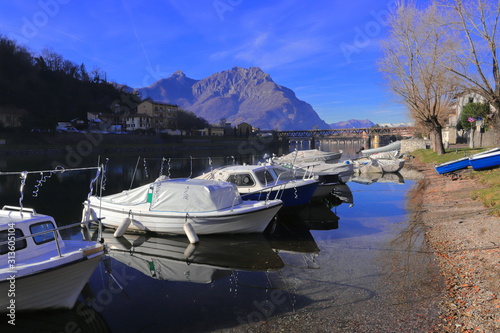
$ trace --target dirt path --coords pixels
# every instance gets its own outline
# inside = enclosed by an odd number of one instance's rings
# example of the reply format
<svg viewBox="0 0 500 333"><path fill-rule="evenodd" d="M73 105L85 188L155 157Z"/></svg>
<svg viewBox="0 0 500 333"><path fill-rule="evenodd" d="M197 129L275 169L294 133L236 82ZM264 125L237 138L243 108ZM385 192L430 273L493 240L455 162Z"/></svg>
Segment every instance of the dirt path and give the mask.
<svg viewBox="0 0 500 333"><path fill-rule="evenodd" d="M426 177L418 185L413 193L418 193L411 202L420 214L421 221L428 227L426 234L427 240L436 253L446 284L446 294L442 302L442 311L441 322L437 328L437 332L500 332L500 219L487 215L487 210L480 202L472 200L471 195L473 191L485 187L472 177L469 170L463 170L457 177L438 175L431 165L412 160L408 165L424 173Z"/></svg>

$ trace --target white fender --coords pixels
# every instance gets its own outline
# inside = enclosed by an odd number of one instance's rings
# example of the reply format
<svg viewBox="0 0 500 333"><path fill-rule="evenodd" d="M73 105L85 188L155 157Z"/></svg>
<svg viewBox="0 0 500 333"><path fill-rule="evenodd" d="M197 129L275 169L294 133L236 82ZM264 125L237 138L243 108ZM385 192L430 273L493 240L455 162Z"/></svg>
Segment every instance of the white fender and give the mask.
<svg viewBox="0 0 500 333"><path fill-rule="evenodd" d="M199 241L199 239L193 227L192 226L189 222L186 222L183 227L184 231L188 238L191 244L200 242Z"/></svg>
<svg viewBox="0 0 500 333"><path fill-rule="evenodd" d="M97 219L97 215L95 211L91 208L86 206L83 209L81 222L82 222L82 226L88 226L88 223L83 223L84 222L91 220L95 220Z"/></svg>
<svg viewBox="0 0 500 333"><path fill-rule="evenodd" d="M118 227L114 233L114 237L119 237L123 236L123 235L129 226L132 221L132 219L128 217L126 217Z"/></svg>

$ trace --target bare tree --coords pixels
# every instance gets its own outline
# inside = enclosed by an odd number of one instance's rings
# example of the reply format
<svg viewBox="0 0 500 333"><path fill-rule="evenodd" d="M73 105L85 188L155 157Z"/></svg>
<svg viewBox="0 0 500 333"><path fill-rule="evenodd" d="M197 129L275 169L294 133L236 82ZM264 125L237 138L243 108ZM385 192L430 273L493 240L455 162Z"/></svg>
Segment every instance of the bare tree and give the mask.
<svg viewBox="0 0 500 333"><path fill-rule="evenodd" d="M455 49L455 41L441 10L435 3L420 11L414 4L401 2L397 9L388 19L389 33L388 39L382 43L383 57L377 66L383 75L389 90L396 96L397 100L405 104L408 108L417 125L426 129L431 138L434 151L441 155L445 152L442 140L442 125L452 110L452 102L457 90L456 77L449 71L450 51Z"/></svg>
<svg viewBox="0 0 500 333"><path fill-rule="evenodd" d="M500 1L496 0L440 0L440 5L449 10L452 16L452 25L459 33L461 44L453 63L448 68L462 80L463 90L477 93L485 98L489 104L494 107L493 112L488 119L495 129L497 142L500 142L500 76L499 61L497 51L499 26L500 10Z"/></svg>

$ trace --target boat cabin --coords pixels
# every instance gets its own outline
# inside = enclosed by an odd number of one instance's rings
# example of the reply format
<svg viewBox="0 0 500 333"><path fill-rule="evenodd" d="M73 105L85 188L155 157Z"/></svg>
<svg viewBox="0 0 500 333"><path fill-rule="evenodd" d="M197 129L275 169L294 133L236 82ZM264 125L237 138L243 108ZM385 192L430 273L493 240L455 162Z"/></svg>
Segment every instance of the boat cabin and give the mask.
<svg viewBox="0 0 500 333"><path fill-rule="evenodd" d="M211 177L211 179L220 180L236 184L241 194L242 190L250 192L257 191L272 186L280 185L288 182L293 179L293 172L288 169L279 166L271 165L264 165L260 166L250 165L235 165L218 168L207 174L203 175L203 178L208 179Z"/></svg>
<svg viewBox="0 0 500 333"><path fill-rule="evenodd" d="M12 236L18 239L15 243L15 256L16 262L23 262L31 258L40 256L46 253L53 252L57 255L57 248L64 248L64 242L61 238L58 230L51 232L46 232L56 229L57 225L52 217L42 214L38 214L32 209L8 206L4 206L0 212L0 244L9 241L13 241ZM10 252L9 243L0 245L0 257L6 256Z"/></svg>

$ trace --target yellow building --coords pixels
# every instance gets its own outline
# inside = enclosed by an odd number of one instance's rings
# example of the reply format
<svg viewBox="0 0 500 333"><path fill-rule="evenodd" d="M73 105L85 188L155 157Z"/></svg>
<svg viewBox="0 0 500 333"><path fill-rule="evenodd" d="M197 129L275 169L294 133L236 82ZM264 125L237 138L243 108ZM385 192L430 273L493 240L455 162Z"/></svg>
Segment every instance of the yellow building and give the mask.
<svg viewBox="0 0 500 333"><path fill-rule="evenodd" d="M149 115L152 119L152 128L156 130L171 129L177 129L177 113L179 108L177 105L154 101L149 99L147 99L139 104L137 108L137 113Z"/></svg>

